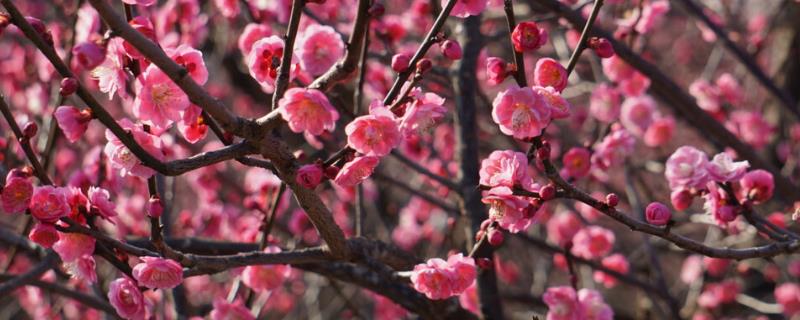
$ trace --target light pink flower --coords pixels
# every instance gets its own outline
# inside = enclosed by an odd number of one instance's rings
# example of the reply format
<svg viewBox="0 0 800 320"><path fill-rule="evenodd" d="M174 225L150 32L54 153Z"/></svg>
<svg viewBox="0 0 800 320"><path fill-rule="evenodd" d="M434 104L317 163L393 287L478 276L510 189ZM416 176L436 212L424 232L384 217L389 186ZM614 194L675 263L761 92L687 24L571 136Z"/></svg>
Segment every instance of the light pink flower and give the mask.
<svg viewBox="0 0 800 320"><path fill-rule="evenodd" d="M72 50L72 53L78 63L86 70L92 70L104 62L106 55L104 49L95 43L90 41L87 41L74 46Z"/></svg>
<svg viewBox="0 0 800 320"><path fill-rule="evenodd" d="M717 88L713 86L705 79L696 79L689 87L689 93L694 96L699 107L709 112L717 112L721 110L721 106L720 95Z"/></svg>
<svg viewBox="0 0 800 320"><path fill-rule="evenodd" d="M702 276L703 272L703 257L699 255L691 255L684 260L681 269L680 278L682 282L686 284L690 284L698 280Z"/></svg>
<svg viewBox="0 0 800 320"><path fill-rule="evenodd" d="M735 105L741 102L743 98L743 90L741 86L737 80L729 73L723 73L716 79L715 83L717 87L720 98L731 104Z"/></svg>
<svg viewBox="0 0 800 320"><path fill-rule="evenodd" d="M772 140L775 129L763 116L761 112L737 110L731 113L730 120L726 123L726 127L744 141L757 149L762 149Z"/></svg>
<svg viewBox="0 0 800 320"><path fill-rule="evenodd" d="M142 85L138 91L136 99L134 102L133 111L134 115L145 123L150 125L158 129L166 129L175 121L181 120L181 112L190 106L190 102L186 94L161 70L155 64L151 64L144 72L141 76L140 81Z"/></svg>
<svg viewBox="0 0 800 320"><path fill-rule="evenodd" d="M291 266L278 264L276 265L255 265L247 266L242 273L242 282L247 286L256 292L270 291L280 287L289 276L291 272ZM281 252L281 249L276 246L269 246L263 250L267 253L276 253Z"/></svg>
<svg viewBox="0 0 800 320"><path fill-rule="evenodd" d="M656 106L655 101L650 97L645 95L643 96L628 98L622 103L620 121L629 132L636 136L642 137L654 121L656 114Z"/></svg>
<svg viewBox="0 0 800 320"><path fill-rule="evenodd" d="M503 228L512 233L516 233L526 230L531 223L535 211L530 212L526 210L529 206L529 202L523 197L515 196L510 188L503 186L499 186L487 191L482 198L482 202L489 205L489 218L497 222Z"/></svg>
<svg viewBox="0 0 800 320"><path fill-rule="evenodd" d="M746 173L741 179L740 182L742 197L753 200L754 203L762 203L772 198L774 187L774 180L772 174L762 169L758 169Z"/></svg>
<svg viewBox="0 0 800 320"><path fill-rule="evenodd" d="M402 118L401 117L399 127L402 133L407 137L416 133L422 133L430 129L443 118L448 109L444 107L445 99L432 92L422 93L418 87L411 91L415 99L412 103L408 104Z"/></svg>
<svg viewBox="0 0 800 320"><path fill-rule="evenodd" d="M291 130L296 133L305 132L316 136L321 134L325 131L333 131L335 127L336 122L339 118L339 114L331 104L325 94L320 91L315 89L295 88L289 88L279 102L279 111L284 120L286 120Z"/></svg>
<svg viewBox="0 0 800 320"><path fill-rule="evenodd" d="M154 174L154 170L144 165L114 134L107 130L105 134L108 141L104 149L104 152L111 162L112 167L120 170L120 176L132 175L143 178L148 178ZM144 131L139 125L135 125L126 118L118 122L122 128L130 131L135 141L146 151L157 159L163 161L165 157L162 148L162 142L160 138Z"/></svg>
<svg viewBox="0 0 800 320"><path fill-rule="evenodd" d="M28 178L20 177L15 177L9 174L0 194L0 199L2 202L3 211L7 213L21 213L28 209L31 199L34 193L34 186Z"/></svg>
<svg viewBox="0 0 800 320"><path fill-rule="evenodd" d="M560 246L564 246L568 242L572 240L574 236L582 227L582 223L576 216L574 213L567 211L563 211L558 213L547 221L546 226L548 240Z"/></svg>
<svg viewBox="0 0 800 320"><path fill-rule="evenodd" d="M539 86L544 87L551 86L560 93L567 86L568 82L566 69L557 61L551 58L542 58L537 61L534 72L534 83Z"/></svg>
<svg viewBox="0 0 800 320"><path fill-rule="evenodd" d="M363 156L361 157L357 157L353 160L345 164L338 173L334 180L336 184L347 187L348 186L354 186L360 183L371 175L381 159L379 157L369 156Z"/></svg>
<svg viewBox="0 0 800 320"><path fill-rule="evenodd" d="M370 108L370 114L359 117L355 119L345 127L345 133L347 134L349 146L360 153L369 156L375 156L380 157L387 154L400 143L402 137L394 114L384 107L374 103Z"/></svg>
<svg viewBox="0 0 800 320"><path fill-rule="evenodd" d="M495 57L489 57L486 61L486 69L487 83L491 85L496 85L503 82L508 75L507 64L503 59Z"/></svg>
<svg viewBox="0 0 800 320"><path fill-rule="evenodd" d="M473 258L469 257L464 257L461 253L450 256L447 261L437 258L430 259L426 263L416 265L412 272L411 279L414 289L426 295L429 299L438 300L445 299L455 295L460 295L470 287L474 282L477 275Z"/></svg>
<svg viewBox="0 0 800 320"><path fill-rule="evenodd" d="M29 239L38 244L46 248L50 248L57 242L59 238L59 234L53 224L41 222L37 222L28 235Z"/></svg>
<svg viewBox="0 0 800 320"><path fill-rule="evenodd" d="M187 45L181 45L173 50L166 50L166 52L171 59L186 69L193 80L200 85L204 85L208 79L208 71L204 61L202 52Z"/></svg>
<svg viewBox="0 0 800 320"><path fill-rule="evenodd" d="M608 123L616 121L619 118L621 105L620 104L620 93L613 87L605 83L602 83L593 89L590 99L589 112L595 118L600 121Z"/></svg>
<svg viewBox="0 0 800 320"><path fill-rule="evenodd" d="M577 179L577 178L581 178L587 175L591 169L591 153L588 149L581 147L573 147L564 154L562 160L564 172L566 176Z"/></svg>
<svg viewBox="0 0 800 320"><path fill-rule="evenodd" d="M212 320L255 320L256 318L244 304L241 300L238 299L230 303L226 299L218 298L213 301L213 309L209 315Z"/></svg>
<svg viewBox="0 0 800 320"><path fill-rule="evenodd" d="M552 119L561 119L569 117L571 113L572 106L566 99L561 96L560 92L556 91L556 89L552 87L545 87L533 86L532 89L540 95L547 103L550 107Z"/></svg>
<svg viewBox="0 0 800 320"><path fill-rule="evenodd" d="M216 7L223 16L227 18L235 18L239 14L240 10L239 0L213 0Z"/></svg>
<svg viewBox="0 0 800 320"><path fill-rule="evenodd" d="M253 44L247 59L247 64L251 76L261 85L265 92L270 93L274 92L274 85L281 62L284 49L284 41L279 37L274 35L257 41Z"/></svg>
<svg viewBox="0 0 800 320"><path fill-rule="evenodd" d="M548 37L548 33L544 28L540 29L534 21L525 21L519 23L514 29L511 35L512 44L516 52L526 52L535 51L547 43Z"/></svg>
<svg viewBox="0 0 800 320"><path fill-rule="evenodd" d="M130 26L140 33L153 42L157 44L158 42L152 22L144 15L138 15L129 21ZM129 56L132 59L144 59L144 56L132 45L126 41L124 41L123 46L125 54ZM155 2L155 0L144 0L149 1Z"/></svg>
<svg viewBox="0 0 800 320"><path fill-rule="evenodd" d="M643 140L646 145L652 147L656 147L664 145L672 139L675 125L675 120L670 116L655 119L646 130L644 134Z"/></svg>
<svg viewBox="0 0 800 320"><path fill-rule="evenodd" d="M673 206L677 210L682 211L688 208L692 203L694 197L690 191L685 189L678 189L672 191L670 195L670 200Z"/></svg>
<svg viewBox="0 0 800 320"><path fill-rule="evenodd" d="M578 291L578 299L581 303L582 315L583 319L590 320L612 320L614 315L611 307L607 305L602 296L598 291L585 288Z"/></svg>
<svg viewBox="0 0 800 320"><path fill-rule="evenodd" d="M527 188L531 186L532 180L528 173L528 163L526 155L523 153L510 150L498 151L491 152L488 158L482 160L479 173L480 177L480 184L491 187L503 186L510 187L517 186Z"/></svg>
<svg viewBox="0 0 800 320"><path fill-rule="evenodd" d="M690 146L682 146L675 151L668 159L666 163L665 175L672 189L685 188L704 188L709 179L707 170L708 162L707 155L702 151Z"/></svg>
<svg viewBox="0 0 800 320"><path fill-rule="evenodd" d="M774 289L775 301L783 307L782 313L788 317L792 317L800 313L800 285L793 283L784 283Z"/></svg>
<svg viewBox="0 0 800 320"><path fill-rule="evenodd" d="M697 299L697 304L702 307L708 309L715 309L721 305L735 302L737 296L740 290L739 284L734 280L726 280L720 283L711 283L707 284L702 292Z"/></svg>
<svg viewBox="0 0 800 320"><path fill-rule="evenodd" d="M96 263L92 255L84 255L72 261L63 263L64 268L67 273L74 278L92 283L97 282L97 275L95 269Z"/></svg>
<svg viewBox="0 0 800 320"><path fill-rule="evenodd" d="M53 250L58 253L62 261L67 262L71 262L85 255L93 255L96 240L90 236L78 233L67 233L59 232L59 240L52 245Z"/></svg>
<svg viewBox="0 0 800 320"><path fill-rule="evenodd" d="M125 68L125 62L126 56L122 38L115 37L109 40L106 50L106 58L103 63L93 70L92 69L91 76L98 81L98 86L101 92L108 93L110 100L114 95L117 92L121 98L127 98L128 94L126 91L127 75Z"/></svg>
<svg viewBox="0 0 800 320"><path fill-rule="evenodd" d="M636 71L630 66L621 58L617 55L611 57L606 59L602 59L602 68L605 75L613 82L619 83L625 80L633 77L633 75Z"/></svg>
<svg viewBox="0 0 800 320"><path fill-rule="evenodd" d="M634 27L637 32L641 34L647 34L660 22L662 18L670 9L669 1L663 0L658 0L656 1L648 2L644 7L641 14L641 18L639 18L638 22Z"/></svg>
<svg viewBox="0 0 800 320"><path fill-rule="evenodd" d="M58 124L65 136L70 142L75 143L83 134L88 128L89 123L92 119L92 115L90 109L81 110L73 106L59 106L54 113L54 115Z"/></svg>
<svg viewBox="0 0 800 320"><path fill-rule="evenodd" d="M478 15L484 11L487 4L487 0L457 0L450 14L457 17L464 18L474 15ZM441 6L444 7L449 0L441 0Z"/></svg>
<svg viewBox="0 0 800 320"><path fill-rule="evenodd" d="M139 257L143 262L136 265L133 269L132 274L139 284L148 288L155 289L171 289L177 287L183 280L183 271L181 265L173 260L155 257Z"/></svg>
<svg viewBox="0 0 800 320"><path fill-rule="evenodd" d="M108 219L117 215L116 209L116 205L110 201L110 196L108 191L102 188L92 186L88 190L88 197L91 204L90 208L86 208L90 210L95 207L103 218Z"/></svg>
<svg viewBox="0 0 800 320"><path fill-rule="evenodd" d="M577 232L573 238L573 245L572 252L574 255L588 259L595 259L603 257L611 251L615 241L615 237L612 231L599 226L588 226Z"/></svg>
<svg viewBox="0 0 800 320"><path fill-rule="evenodd" d="M127 4L134 5L136 5L149 6L155 3L156 3L157 0L123 0L121 1Z"/></svg>
<svg viewBox="0 0 800 320"><path fill-rule="evenodd" d="M39 187L36 187L30 200L30 207L31 213L34 217L43 222L54 223L62 217L67 216L71 211L67 198L66 191L62 188L57 188L50 186L43 186Z"/></svg>
<svg viewBox="0 0 800 320"><path fill-rule="evenodd" d="M721 188L715 183L708 183L707 186L708 191L703 195L704 201L704 208L708 214L712 215L717 224L722 227L726 227L728 223L734 221L738 215L738 211L736 207L734 207L731 197L725 190Z"/></svg>
<svg viewBox="0 0 800 320"><path fill-rule="evenodd" d="M582 320L582 308L575 291L572 287L564 286L557 287L552 287L548 288L542 297L543 302L548 306L548 311L546 317L547 320Z"/></svg>
<svg viewBox="0 0 800 320"><path fill-rule="evenodd" d="M264 24L250 23L245 28L238 40L238 47L244 57L247 58L249 55L255 42L271 35L273 30L268 25Z"/></svg>
<svg viewBox="0 0 800 320"><path fill-rule="evenodd" d="M645 208L645 213L646 221L650 224L658 226L663 226L667 224L671 218L672 214L669 208L665 205L659 202L652 202Z"/></svg>
<svg viewBox="0 0 800 320"><path fill-rule="evenodd" d="M298 37L297 42L299 46L297 52L301 67L313 76L321 75L334 65L344 54L345 45L340 36L332 27L315 24L307 27Z"/></svg>
<svg viewBox="0 0 800 320"><path fill-rule="evenodd" d="M516 85L512 85L506 90L499 93L493 102L492 118L500 127L501 132L519 139L524 139L539 136L544 128L550 123L550 118L551 110L544 98L539 95L529 87L520 88Z"/></svg>
<svg viewBox="0 0 800 320"><path fill-rule="evenodd" d="M600 143L595 146L595 151L592 156L592 163L599 168L604 170L620 164L624 161L625 158L632 154L635 146L635 139L627 130L617 127L613 127L611 133L606 136Z"/></svg>
<svg viewBox="0 0 800 320"><path fill-rule="evenodd" d="M713 157L713 159L707 164L707 170L710 178L718 182L724 182L735 181L741 178L749 167L749 161L742 161L734 162L730 154L722 152Z"/></svg>
<svg viewBox="0 0 800 320"><path fill-rule="evenodd" d="M480 314L480 303L477 291L477 286L473 284L474 285L467 289L464 293L459 296L459 302L462 307L467 310L475 314Z"/></svg>
<svg viewBox="0 0 800 320"><path fill-rule="evenodd" d="M126 277L116 279L109 284L108 298L109 302L114 308L119 316L126 319L144 319L146 311L144 299L136 284L130 279Z"/></svg>
<svg viewBox="0 0 800 320"><path fill-rule="evenodd" d="M202 109L195 105L191 105L182 112L181 119L177 124L178 131L180 132L186 141L193 144L201 140L206 137L209 129L202 114Z"/></svg>
<svg viewBox="0 0 800 320"><path fill-rule="evenodd" d="M722 277L725 273L730 265L731 265L732 261L728 259L709 257L703 257L703 262L702 260L704 266L707 270L709 274L714 277Z"/></svg>
<svg viewBox="0 0 800 320"><path fill-rule="evenodd" d="M601 264L605 267L609 269L617 272L624 275L628 273L629 269L629 263L627 259L623 255L619 254L614 254L609 256L602 259ZM614 287L618 282L618 278L612 275L608 274L601 271L595 271L593 274L594 281L602 283L606 288L610 288Z"/></svg>

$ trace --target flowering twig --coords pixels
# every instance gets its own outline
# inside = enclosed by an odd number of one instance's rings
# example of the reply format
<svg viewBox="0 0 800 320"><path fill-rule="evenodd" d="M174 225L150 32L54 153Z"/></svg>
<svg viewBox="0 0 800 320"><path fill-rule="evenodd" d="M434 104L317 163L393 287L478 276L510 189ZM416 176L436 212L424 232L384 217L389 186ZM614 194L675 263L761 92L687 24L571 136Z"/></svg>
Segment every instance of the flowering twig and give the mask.
<svg viewBox="0 0 800 320"><path fill-rule="evenodd" d="M292 61L291 61L294 54L294 44L296 39L303 8L305 5L306 0L293 0L286 34L284 37L284 47L283 54L275 82L275 89L272 98L271 110L275 110L277 108L279 100L281 99L289 84Z"/></svg>
<svg viewBox="0 0 800 320"><path fill-rule="evenodd" d="M603 4L604 0L594 0L594 4L591 12L585 24L584 22L584 27L576 47L573 52L566 68L567 77L571 74L575 67L579 58L584 50L587 46L587 42L592 28Z"/></svg>
<svg viewBox="0 0 800 320"><path fill-rule="evenodd" d="M73 289L68 288L58 284L39 280L27 281L26 285L34 286L49 292L57 294L64 297L72 299L79 302L85 306L104 312L110 315L116 315L115 309L107 302L101 298L86 294ZM0 283L8 281L19 275L0 274Z"/></svg>
<svg viewBox="0 0 800 320"><path fill-rule="evenodd" d="M522 52L515 50L512 45L513 60L516 69L513 75L517 83L521 87L527 86L527 81L525 73L524 57ZM512 40L510 35L514 30L516 26L515 16L513 4L513 0L504 0L504 8L509 35L509 40Z"/></svg>

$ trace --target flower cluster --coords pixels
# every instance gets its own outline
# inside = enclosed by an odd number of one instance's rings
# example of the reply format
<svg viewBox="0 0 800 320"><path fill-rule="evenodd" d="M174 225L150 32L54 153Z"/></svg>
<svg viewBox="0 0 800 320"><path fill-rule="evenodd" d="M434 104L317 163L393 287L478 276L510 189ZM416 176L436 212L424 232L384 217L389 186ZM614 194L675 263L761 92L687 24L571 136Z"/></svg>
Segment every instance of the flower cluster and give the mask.
<svg viewBox="0 0 800 320"><path fill-rule="evenodd" d="M430 299L439 300L462 294L466 290L474 283L477 274L474 260L470 257L465 257L459 253L450 256L447 261L437 258L430 259L426 263L416 265L413 270L411 275L411 279L414 289L424 294Z"/></svg>

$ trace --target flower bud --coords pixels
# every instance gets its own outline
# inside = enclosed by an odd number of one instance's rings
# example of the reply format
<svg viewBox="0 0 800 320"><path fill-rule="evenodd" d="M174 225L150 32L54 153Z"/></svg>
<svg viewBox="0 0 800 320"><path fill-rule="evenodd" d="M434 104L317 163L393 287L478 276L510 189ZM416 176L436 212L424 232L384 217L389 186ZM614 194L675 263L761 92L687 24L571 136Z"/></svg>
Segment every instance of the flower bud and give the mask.
<svg viewBox="0 0 800 320"><path fill-rule="evenodd" d="M662 226L667 224L671 218L672 213L669 208L665 205L661 203L657 202L652 202L646 207L645 212L645 216L648 223L658 226Z"/></svg>
<svg viewBox="0 0 800 320"><path fill-rule="evenodd" d="M550 184L543 186L539 191L540 198L545 201L555 198L556 193L556 189L554 185Z"/></svg>
<svg viewBox="0 0 800 320"><path fill-rule="evenodd" d="M326 177L331 180L335 179L338 174L340 170L341 169L335 166L329 166L324 169L325 178Z"/></svg>
<svg viewBox="0 0 800 320"><path fill-rule="evenodd" d="M411 57L410 55L402 53L398 54L396 54L392 57L391 66L394 71L399 73L407 69L409 65Z"/></svg>
<svg viewBox="0 0 800 320"><path fill-rule="evenodd" d="M62 97L66 97L76 92L78 88L78 82L75 78L71 77L67 77L62 79L59 93Z"/></svg>
<svg viewBox="0 0 800 320"><path fill-rule="evenodd" d="M481 223L480 228L480 230L486 230L488 229L492 222L492 220L490 219L486 219Z"/></svg>
<svg viewBox="0 0 800 320"><path fill-rule="evenodd" d="M416 65L417 73L422 74L426 73L428 71L432 68L432 63L430 59L424 58L420 60L419 60Z"/></svg>
<svg viewBox="0 0 800 320"><path fill-rule="evenodd" d="M495 57L488 57L486 64L486 68L487 82L492 85L496 85L504 81L504 80L508 75L508 67L507 63L503 60L499 58Z"/></svg>
<svg viewBox="0 0 800 320"><path fill-rule="evenodd" d="M588 41L587 45L601 58L609 58L615 55L615 52L610 42L605 38L592 37Z"/></svg>
<svg viewBox="0 0 800 320"><path fill-rule="evenodd" d="M155 218L157 218L161 216L163 212L163 205L159 197L157 196L151 196L148 202L147 208L147 212L148 216Z"/></svg>
<svg viewBox="0 0 800 320"><path fill-rule="evenodd" d="M491 228L488 232L488 242L493 246L498 246L502 244L504 240L504 236L501 230L500 230L496 228Z"/></svg>
<svg viewBox="0 0 800 320"><path fill-rule="evenodd" d="M296 176L296 182L302 186L309 189L313 189L317 187L322 181L323 171L321 166L317 164L309 164L305 165L298 169Z"/></svg>
<svg viewBox="0 0 800 320"><path fill-rule="evenodd" d="M547 42L548 36L547 32L543 29L539 29L537 23L530 21L526 21L518 24L513 31L511 35L512 43L515 51L520 52L533 51L538 49L544 45Z"/></svg>
<svg viewBox="0 0 800 320"><path fill-rule="evenodd" d="M441 45L442 54L447 58L453 60L457 60L462 58L462 49L460 45L457 41L449 40L445 40Z"/></svg>
<svg viewBox="0 0 800 320"><path fill-rule="evenodd" d="M23 134L24 137L29 139L34 137L37 134L38 130L38 126L34 121L33 123L32 121L25 124L22 130Z"/></svg>
<svg viewBox="0 0 800 320"><path fill-rule="evenodd" d="M619 203L619 197L614 193L608 193L606 197L606 204L610 207L616 207Z"/></svg>
<svg viewBox="0 0 800 320"><path fill-rule="evenodd" d="M682 211L688 208L692 204L693 197L690 191L685 189L674 191L671 194L670 199L673 206L676 210Z"/></svg>

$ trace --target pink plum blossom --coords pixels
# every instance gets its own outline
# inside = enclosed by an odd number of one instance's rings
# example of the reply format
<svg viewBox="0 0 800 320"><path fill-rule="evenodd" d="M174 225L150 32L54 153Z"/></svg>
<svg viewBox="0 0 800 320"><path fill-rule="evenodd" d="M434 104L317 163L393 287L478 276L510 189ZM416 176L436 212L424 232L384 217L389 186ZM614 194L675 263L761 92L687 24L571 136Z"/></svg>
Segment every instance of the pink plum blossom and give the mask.
<svg viewBox="0 0 800 320"><path fill-rule="evenodd" d="M775 299L782 307L782 313L788 317L792 317L800 313L800 285L793 283L784 283L775 288L774 293Z"/></svg>
<svg viewBox="0 0 800 320"><path fill-rule="evenodd" d="M650 224L658 226L664 226L670 221L671 217L671 212L667 206L661 203L657 202L652 202L646 207L645 211L645 215L646 221Z"/></svg>
<svg viewBox="0 0 800 320"><path fill-rule="evenodd" d="M374 156L381 157L387 154L400 143L402 137L400 131L397 121L393 113L383 106L377 106L373 104L370 109L370 114L358 117L348 124L345 128L345 132L347 135L348 145L358 152L368 156Z"/></svg>
<svg viewBox="0 0 800 320"><path fill-rule="evenodd" d="M682 188L703 188L709 180L707 168L708 166L708 159L706 153L690 146L682 146L675 151L668 159L666 163L665 174L671 189Z"/></svg>
<svg viewBox="0 0 800 320"><path fill-rule="evenodd" d="M447 109L444 105L445 99L436 94L431 92L423 93L416 87L412 92L415 100L407 106L405 112L400 120L399 128L403 134L407 137L414 134L418 134L430 129L445 116Z"/></svg>
<svg viewBox="0 0 800 320"><path fill-rule="evenodd" d="M520 88L512 84L507 90L499 93L493 102L492 118L500 127L501 132L519 139L523 139L535 137L540 135L542 131L550 122L551 110L544 98L528 87Z"/></svg>
<svg viewBox="0 0 800 320"><path fill-rule="evenodd" d="M592 157L592 163L601 169L607 169L620 164L632 153L635 146L635 139L627 130L617 127L612 129L612 132L605 137L600 143L595 146L595 151Z"/></svg>
<svg viewBox="0 0 800 320"><path fill-rule="evenodd" d="M234 319L239 320L255 320L256 318L244 304L241 300L236 299L233 303L221 298L216 298L213 303L213 309L209 316L213 320L230 320Z"/></svg>
<svg viewBox="0 0 800 320"><path fill-rule="evenodd" d="M181 112L190 106L190 101L184 92L161 70L155 64L151 64L143 73L140 80L142 84L134 102L133 111L134 115L145 123L159 129L167 129L173 122L181 120Z"/></svg>
<svg viewBox="0 0 800 320"><path fill-rule="evenodd" d="M373 171L380 161L380 157L368 156L363 156L361 157L357 157L343 166L334 179L335 183L341 186L354 186L360 183L365 179L371 176Z"/></svg>
<svg viewBox="0 0 800 320"><path fill-rule="evenodd" d="M263 24L253 23L249 23L244 29L240 36L239 36L237 44L239 49L244 57L248 57L254 44L261 39L268 37L272 34L272 30L269 25Z"/></svg>
<svg viewBox="0 0 800 320"><path fill-rule="evenodd" d="M563 170L566 176L577 179L584 177L588 174L591 169L591 153L588 149L581 147L573 147L564 154L562 160L563 166Z"/></svg>
<svg viewBox="0 0 800 320"><path fill-rule="evenodd" d="M577 232L573 238L573 245L572 252L574 255L588 259L597 259L606 256L611 250L615 241L615 237L613 232L600 226L588 226Z"/></svg>
<svg viewBox="0 0 800 320"><path fill-rule="evenodd" d="M144 297L134 281L126 277L115 279L109 284L108 297L109 302L114 308L119 316L125 319L144 319L146 312Z"/></svg>
<svg viewBox="0 0 800 320"><path fill-rule="evenodd" d="M132 175L142 178L148 178L154 174L154 170L144 165L114 134L107 130L105 135L108 142L104 149L104 153L109 159L113 168L120 170L120 176ZM163 161L165 157L164 155L162 142L160 138L144 131L140 125L135 125L127 119L124 119L119 122L122 128L130 131L134 139L144 150L157 159Z"/></svg>
<svg viewBox="0 0 800 320"><path fill-rule="evenodd" d="M740 180L741 192L744 198L752 199L754 203L762 203L772 198L774 187L774 180L772 174L762 169L758 169L746 173Z"/></svg>
<svg viewBox="0 0 800 320"><path fill-rule="evenodd" d="M528 163L526 155L523 153L510 150L498 151L491 152L488 158L482 160L479 173L481 185L492 187L503 186L510 187L519 186L527 189L532 183L532 180L528 173Z"/></svg>
<svg viewBox="0 0 800 320"><path fill-rule="evenodd" d="M247 286L257 292L269 291L280 287L289 276L291 272L291 266L279 264L277 265L255 265L247 266L242 273L242 282ZM276 253L281 252L281 249L276 246L269 246L263 250L267 253Z"/></svg>
<svg viewBox="0 0 800 320"><path fill-rule="evenodd" d="M204 61L202 52L187 45L182 45L173 50L166 50L166 54L178 64L186 69L193 80L200 85L204 85L208 79L208 71Z"/></svg>
<svg viewBox="0 0 800 320"><path fill-rule="evenodd" d="M552 119L561 119L566 118L570 116L572 107L570 103L562 96L560 92L556 91L553 87L543 87L535 86L531 88L540 95L547 103L550 107Z"/></svg>
<svg viewBox="0 0 800 320"><path fill-rule="evenodd" d="M512 43L515 51L520 52L524 52L535 51L547 43L548 38L548 34L546 30L542 28L540 29L536 23L532 21L526 21L518 23L511 35Z"/></svg>
<svg viewBox="0 0 800 320"><path fill-rule="evenodd" d="M473 284L477 275L473 258L469 257L464 257L461 253L449 256L448 261L438 258L429 259L426 263L416 265L413 270L411 276L411 281L415 290L424 294L430 299L439 300L462 294L465 291Z"/></svg>
<svg viewBox="0 0 800 320"><path fill-rule="evenodd" d="M34 194L34 189L33 185L29 179L24 177L16 177L9 174L6 180L5 184L0 192L0 200L2 204L3 211L7 213L21 213L28 209Z"/></svg>
<svg viewBox="0 0 800 320"><path fill-rule="evenodd" d="M53 224L41 222L37 222L31 230L28 235L29 239L38 244L46 248L50 248L58 241L59 237L59 233Z"/></svg>
<svg viewBox="0 0 800 320"><path fill-rule="evenodd" d="M451 15L462 18L464 18L482 13L485 9L487 4L487 0L457 0L451 12ZM448 0L442 0L441 5L443 7L447 4Z"/></svg>
<svg viewBox="0 0 800 320"><path fill-rule="evenodd" d="M655 101L650 97L645 95L643 96L628 98L624 101L621 107L621 112L620 121L629 132L639 137L643 136L654 121L656 114L656 106Z"/></svg>
<svg viewBox="0 0 800 320"><path fill-rule="evenodd" d="M529 203L524 197L515 196L510 188L504 186L500 186L490 189L482 198L482 202L489 205L489 218L494 221L497 221L500 226L512 233L516 233L526 230L531 223L535 211L531 212L525 209L529 208Z"/></svg>
<svg viewBox="0 0 800 320"><path fill-rule="evenodd" d="M503 59L495 57L489 57L486 61L486 67L487 83L491 85L496 85L503 82L508 75L507 64Z"/></svg>
<svg viewBox="0 0 800 320"><path fill-rule="evenodd" d="M567 211L561 211L547 221L546 226L548 239L552 242L560 246L565 246L567 242L571 241L576 233L581 230L582 224L578 217L574 213Z"/></svg>
<svg viewBox="0 0 800 320"><path fill-rule="evenodd" d="M64 262L64 268L67 273L74 278L91 283L97 282L96 265L95 259L90 255L85 255L78 258L73 261L68 262Z"/></svg>
<svg viewBox="0 0 800 320"><path fill-rule="evenodd" d="M670 116L655 119L646 130L644 133L643 141L647 146L656 147L664 145L672 139L675 126L675 120Z"/></svg>
<svg viewBox="0 0 800 320"><path fill-rule="evenodd" d="M66 189L49 186L41 186L35 188L33 194L30 199L30 210L32 215L39 220L45 222L54 223L59 219L68 215L71 211L65 190Z"/></svg>
<svg viewBox="0 0 800 320"><path fill-rule="evenodd" d="M297 41L299 45L297 49L297 53L302 69L314 76L321 75L334 65L344 54L345 45L340 36L332 27L315 24L306 28L298 37Z"/></svg>
<svg viewBox="0 0 800 320"><path fill-rule="evenodd" d="M155 257L139 257L143 262L136 265L133 269L132 275L140 285L153 289L171 289L179 285L183 280L183 271L181 265L174 260Z"/></svg>
<svg viewBox="0 0 800 320"><path fill-rule="evenodd" d="M295 133L306 132L312 135L319 135L326 131L333 131L340 115L330 103L324 93L316 89L294 88L289 88L279 102L278 109L283 119L287 121L289 128Z"/></svg>
<svg viewBox="0 0 800 320"><path fill-rule="evenodd" d="M575 291L572 287L564 286L560 286L558 287L552 287L548 288L542 297L542 299L549 309L546 316L546 320L576 320L583 319L582 314L582 308Z"/></svg>
<svg viewBox="0 0 800 320"><path fill-rule="evenodd" d="M67 233L59 232L59 240L52 245L53 250L58 253L62 261L67 262L71 262L85 255L93 255L96 240L90 236L78 233Z"/></svg>
<svg viewBox="0 0 800 320"><path fill-rule="evenodd" d="M609 256L602 259L601 264L605 267L609 269L617 272L624 275L628 273L629 269L629 263L627 259L623 255L619 254L614 254ZM599 282L603 284L606 288L610 288L615 287L618 281L617 277L603 272L598 270L594 272L593 277L595 282Z"/></svg>
<svg viewBox="0 0 800 320"><path fill-rule="evenodd" d="M108 219L117 215L116 209L116 205L110 201L110 196L108 191L102 188L94 187L90 187L88 190L88 198L91 203L91 207L86 209L92 210L92 208L96 208L101 217Z"/></svg>
<svg viewBox="0 0 800 320"><path fill-rule="evenodd" d="M92 114L90 109L81 110L73 106L59 106L54 113L55 118L58 124L65 136L70 142L75 143L84 133L88 128L89 123L92 119Z"/></svg>
<svg viewBox="0 0 800 320"><path fill-rule="evenodd" d="M261 85L265 92L270 93L274 92L274 86L277 76L278 71L284 51L284 41L279 37L273 35L257 41L253 44L247 59L247 64L251 76Z"/></svg>
<svg viewBox="0 0 800 320"><path fill-rule="evenodd" d="M126 57L122 38L113 38L108 41L106 51L107 53L104 62L93 70L92 69L91 76L98 81L98 86L101 92L108 93L110 100L116 93L122 98L128 98L128 93L126 92L127 74L124 68Z"/></svg>
<svg viewBox="0 0 800 320"><path fill-rule="evenodd" d="M553 87L556 91L561 92L567 86L568 82L566 69L557 61L551 58L542 58L537 61L534 72L534 83L539 86L544 87Z"/></svg>
<svg viewBox="0 0 800 320"><path fill-rule="evenodd" d="M602 83L594 88L591 94L589 107L590 113L593 117L600 121L608 123L618 120L620 113L621 106L620 101L620 93L613 87L605 83Z"/></svg>
<svg viewBox="0 0 800 320"><path fill-rule="evenodd" d="M712 180L719 182L727 182L739 180L745 173L749 165L749 161L734 161L730 154L723 152L714 156L710 162L708 162L707 169L709 176Z"/></svg>

